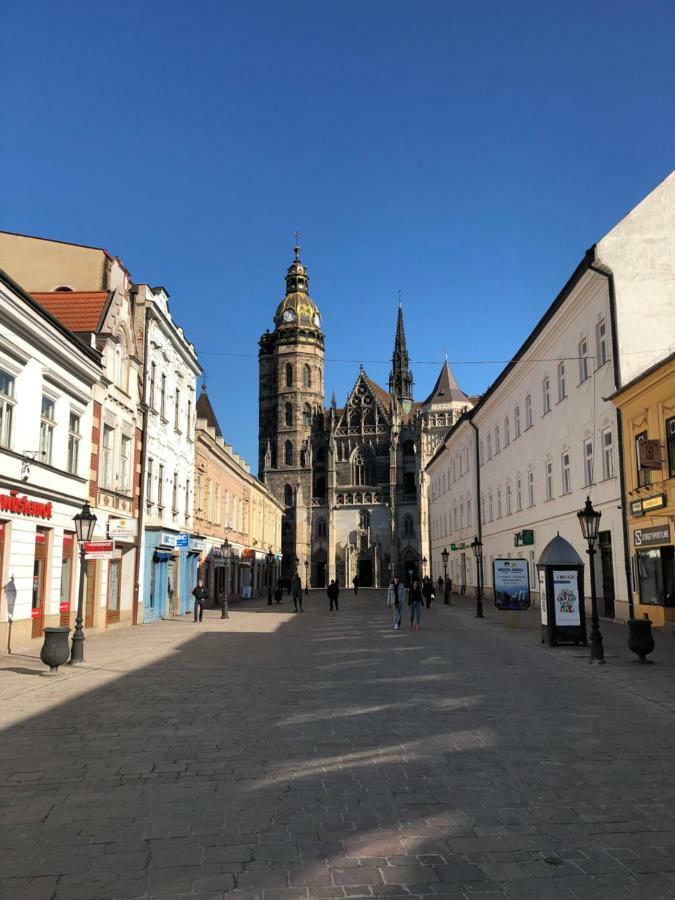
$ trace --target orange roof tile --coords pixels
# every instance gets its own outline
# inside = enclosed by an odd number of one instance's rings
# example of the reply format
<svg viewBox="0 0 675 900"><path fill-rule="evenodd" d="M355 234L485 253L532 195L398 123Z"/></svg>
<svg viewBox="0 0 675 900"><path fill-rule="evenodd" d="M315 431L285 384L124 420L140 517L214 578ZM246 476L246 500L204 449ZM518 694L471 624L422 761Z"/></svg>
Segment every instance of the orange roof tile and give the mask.
<svg viewBox="0 0 675 900"><path fill-rule="evenodd" d="M81 291L75 292L57 291L55 292L36 292L31 294L44 308L58 319L73 332L95 332L98 327L102 312L109 296L107 291Z"/></svg>

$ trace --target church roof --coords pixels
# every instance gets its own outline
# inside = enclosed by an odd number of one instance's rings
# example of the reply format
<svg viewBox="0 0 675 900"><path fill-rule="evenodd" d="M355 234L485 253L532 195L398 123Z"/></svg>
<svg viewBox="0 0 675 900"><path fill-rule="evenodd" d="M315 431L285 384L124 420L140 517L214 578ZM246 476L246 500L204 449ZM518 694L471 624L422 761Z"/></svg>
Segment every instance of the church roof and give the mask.
<svg viewBox="0 0 675 900"><path fill-rule="evenodd" d="M274 319L276 327L307 327L319 330L321 325L321 315L319 309L308 294L309 273L307 268L299 258L300 249L297 245L294 249L294 259L287 271L286 280L286 294L277 308Z"/></svg>
<svg viewBox="0 0 675 900"><path fill-rule="evenodd" d="M468 401L469 399L460 389L446 359L443 365L441 371L433 388L427 399L420 405L425 406L429 406L435 403L447 403L455 401Z"/></svg>
<svg viewBox="0 0 675 900"><path fill-rule="evenodd" d="M198 418L205 419L208 426L215 429L216 436L223 437L216 416L206 392L205 387L202 385L202 391L196 403L196 413Z"/></svg>

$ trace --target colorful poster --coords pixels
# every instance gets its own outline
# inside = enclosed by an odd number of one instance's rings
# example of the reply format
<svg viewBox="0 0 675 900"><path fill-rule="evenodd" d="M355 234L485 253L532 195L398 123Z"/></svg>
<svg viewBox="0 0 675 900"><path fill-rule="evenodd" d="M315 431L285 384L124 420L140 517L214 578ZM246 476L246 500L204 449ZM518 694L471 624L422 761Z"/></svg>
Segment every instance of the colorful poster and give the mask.
<svg viewBox="0 0 675 900"><path fill-rule="evenodd" d="M580 615L578 581L577 571L567 570L569 571L553 570L554 605L555 613L555 625L564 627L577 626L581 624Z"/></svg>
<svg viewBox="0 0 675 900"><path fill-rule="evenodd" d="M538 573L540 597L540 604L541 624L546 625L548 624L546 587L545 572L540 570Z"/></svg>
<svg viewBox="0 0 675 900"><path fill-rule="evenodd" d="M529 608L530 604L529 571L527 560L517 559L494 559L493 564L493 579L496 608L510 610L523 610Z"/></svg>

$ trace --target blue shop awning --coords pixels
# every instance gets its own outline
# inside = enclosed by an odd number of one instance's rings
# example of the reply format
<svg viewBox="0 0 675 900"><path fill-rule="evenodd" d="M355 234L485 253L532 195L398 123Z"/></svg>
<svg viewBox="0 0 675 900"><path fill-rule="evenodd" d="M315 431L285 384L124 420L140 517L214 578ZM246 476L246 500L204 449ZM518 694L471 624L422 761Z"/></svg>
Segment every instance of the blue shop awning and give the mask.
<svg viewBox="0 0 675 900"><path fill-rule="evenodd" d="M154 555L154 561L167 561L173 559L174 557L173 553L163 551L155 550Z"/></svg>

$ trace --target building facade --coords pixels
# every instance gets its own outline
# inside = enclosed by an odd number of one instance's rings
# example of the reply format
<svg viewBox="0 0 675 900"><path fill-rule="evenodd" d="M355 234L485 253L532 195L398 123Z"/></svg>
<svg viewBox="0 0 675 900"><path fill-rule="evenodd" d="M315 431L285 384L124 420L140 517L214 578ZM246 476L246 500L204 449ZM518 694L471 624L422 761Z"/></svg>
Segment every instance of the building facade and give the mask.
<svg viewBox="0 0 675 900"><path fill-rule="evenodd" d="M4 652L42 638L44 626L72 626L76 610L79 566L74 519L89 496L92 419L92 389L101 377L101 357L97 350L84 345L5 273L0 271L0 326L3 334L0 350L0 646Z"/></svg>
<svg viewBox="0 0 675 900"><path fill-rule="evenodd" d="M286 275L286 292L274 315L275 330L261 336L259 358L259 470L261 479L284 507L282 538L283 573L286 578L296 571L314 587L324 587L333 577L348 585L357 576L362 586L384 586L395 572L407 579L421 574L428 547L427 503L424 464L456 417L472 403L458 388L446 362L429 399L415 403L402 312L399 307L388 391L373 381L362 366L344 406L339 409L334 396L329 407L324 407L324 336L320 311L309 295L309 275L295 247L295 257Z"/></svg>
<svg viewBox="0 0 675 900"><path fill-rule="evenodd" d="M633 614L637 619L647 615L656 626L671 625L675 619L675 353L632 380L611 398L618 410L623 435L625 496L624 507L627 523L630 559Z"/></svg>

